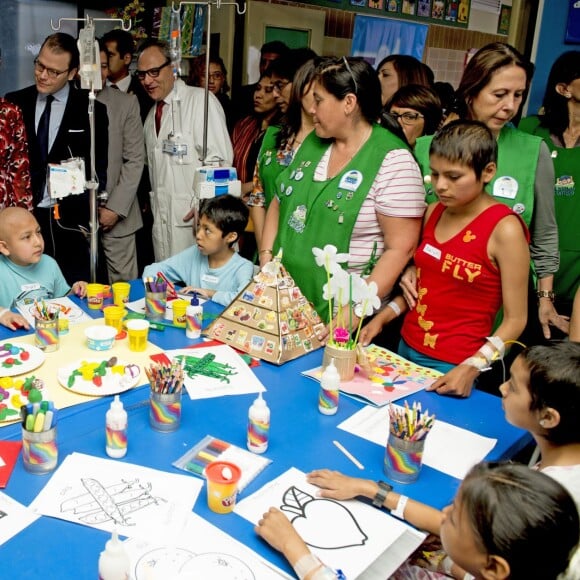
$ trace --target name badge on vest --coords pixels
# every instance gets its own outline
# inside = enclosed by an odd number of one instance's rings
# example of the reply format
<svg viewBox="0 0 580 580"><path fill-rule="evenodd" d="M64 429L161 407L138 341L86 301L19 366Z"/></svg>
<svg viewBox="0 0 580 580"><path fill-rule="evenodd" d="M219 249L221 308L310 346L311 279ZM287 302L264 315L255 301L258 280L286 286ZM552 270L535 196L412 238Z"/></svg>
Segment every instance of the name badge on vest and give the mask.
<svg viewBox="0 0 580 580"><path fill-rule="evenodd" d="M423 252L435 258L435 259L440 260L441 258L441 250L427 243L423 248Z"/></svg>
<svg viewBox="0 0 580 580"><path fill-rule="evenodd" d="M343 175L339 184L339 189L342 189L353 192L356 191L362 182L363 176L361 172L357 170L352 170Z"/></svg>
<svg viewBox="0 0 580 580"><path fill-rule="evenodd" d="M518 191L518 182L514 178L507 176L502 176L497 179L494 183L493 188L493 196L502 198L507 199L515 199Z"/></svg>
<svg viewBox="0 0 580 580"><path fill-rule="evenodd" d="M21 292L30 292L35 290L39 290L41 287L39 283L31 283L29 284L23 284L21 287Z"/></svg>
<svg viewBox="0 0 580 580"><path fill-rule="evenodd" d="M218 284L220 279L216 276L208 274L204 274L201 278L201 281L210 284Z"/></svg>

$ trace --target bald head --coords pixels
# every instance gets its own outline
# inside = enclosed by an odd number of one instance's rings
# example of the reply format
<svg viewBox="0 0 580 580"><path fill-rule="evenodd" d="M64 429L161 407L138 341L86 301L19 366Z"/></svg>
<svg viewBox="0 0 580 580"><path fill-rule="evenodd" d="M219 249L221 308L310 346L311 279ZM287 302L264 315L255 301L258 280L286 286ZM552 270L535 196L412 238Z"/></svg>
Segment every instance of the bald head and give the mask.
<svg viewBox="0 0 580 580"><path fill-rule="evenodd" d="M0 210L0 240L5 241L14 231L17 226L19 230L23 226L29 224L34 228L38 227L36 219L30 211L20 207L8 207Z"/></svg>

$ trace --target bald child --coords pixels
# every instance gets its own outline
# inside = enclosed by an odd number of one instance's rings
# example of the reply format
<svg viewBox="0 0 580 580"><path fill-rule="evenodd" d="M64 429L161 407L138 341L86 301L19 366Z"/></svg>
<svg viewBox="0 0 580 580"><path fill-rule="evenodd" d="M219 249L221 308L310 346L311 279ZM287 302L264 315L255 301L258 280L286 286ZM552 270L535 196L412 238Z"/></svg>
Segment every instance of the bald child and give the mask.
<svg viewBox="0 0 580 580"><path fill-rule="evenodd" d="M29 330L29 325L24 317L10 310L14 307L31 303L35 300L63 297L71 292L81 297L86 295L86 282L75 282L71 288L65 279L56 261L51 257L44 254L44 240L37 220L30 211L19 207L8 207L0 211L0 323L13 330L21 327Z"/></svg>

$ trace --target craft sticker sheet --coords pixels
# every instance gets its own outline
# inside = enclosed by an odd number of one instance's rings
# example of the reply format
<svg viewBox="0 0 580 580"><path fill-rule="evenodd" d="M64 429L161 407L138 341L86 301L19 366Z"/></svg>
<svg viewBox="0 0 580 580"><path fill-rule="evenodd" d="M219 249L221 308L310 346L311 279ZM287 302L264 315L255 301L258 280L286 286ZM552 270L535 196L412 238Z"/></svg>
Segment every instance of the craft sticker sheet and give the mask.
<svg viewBox="0 0 580 580"><path fill-rule="evenodd" d="M31 510L0 491L0 546L20 532L26 527L40 517Z"/></svg>
<svg viewBox="0 0 580 580"><path fill-rule="evenodd" d="M190 580L194 578L224 580L273 580L291 577L264 560L260 556L196 514L191 512L188 517L185 529L179 537L174 537L161 544L154 544L148 541L135 538L127 540L124 544L131 561L131 580Z"/></svg>
<svg viewBox="0 0 580 580"><path fill-rule="evenodd" d="M48 305L57 305L59 310L59 318L65 318L69 321L69 325L73 325L93 320L84 310L67 297L61 297L63 298L48 299L41 301ZM33 314L36 310L34 302L27 304L18 303L17 308L23 316L33 328L35 319Z"/></svg>
<svg viewBox="0 0 580 580"><path fill-rule="evenodd" d="M199 479L184 475L169 473L133 464L104 459L78 453L68 455L43 489L29 506L37 514L49 516L111 532L116 529L120 535L154 538L160 540L183 529L188 514L192 509L203 484Z"/></svg>
<svg viewBox="0 0 580 580"><path fill-rule="evenodd" d="M408 396L427 387L435 381L442 373L432 369L415 364L384 348L374 345L370 345L363 351L366 356L366 361L358 365L353 379L349 381L341 381L340 388L341 392L377 406L382 406L394 401ZM322 373L322 366L308 371L303 371L303 375L320 381Z"/></svg>
<svg viewBox="0 0 580 580"><path fill-rule="evenodd" d="M406 531L407 525L386 513L358 500L338 501L317 497L318 488L306 482L305 473L292 468L247 498L238 502L234 511L255 525L266 511L273 506L283 511L310 548L324 563L333 568L342 570L348 579L355 578L362 573ZM405 554L399 562L392 562L394 571L409 554Z"/></svg>
<svg viewBox="0 0 580 580"><path fill-rule="evenodd" d="M266 389L241 356L232 348L226 345L203 347L192 349L181 349L166 351L166 355L171 359L178 359L184 370L184 384L191 399L200 399L230 395L235 395L262 392Z"/></svg>

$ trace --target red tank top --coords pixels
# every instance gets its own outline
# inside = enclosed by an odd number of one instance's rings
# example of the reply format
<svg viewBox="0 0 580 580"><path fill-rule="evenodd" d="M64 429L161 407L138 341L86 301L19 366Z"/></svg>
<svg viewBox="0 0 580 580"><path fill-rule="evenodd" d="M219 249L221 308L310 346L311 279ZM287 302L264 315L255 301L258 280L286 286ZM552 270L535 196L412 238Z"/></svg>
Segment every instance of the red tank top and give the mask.
<svg viewBox="0 0 580 580"><path fill-rule="evenodd" d="M416 307L406 315L402 329L402 336L409 346L427 356L456 365L476 353L492 330L495 318L502 304L500 271L489 260L487 249L489 239L496 225L507 215L517 215L506 205L498 203L485 210L448 241L440 244L435 238L435 228L445 208L442 204L437 204L425 225L421 242L415 253L414 259L417 270L419 298ZM527 237L527 230L522 222Z"/></svg>

